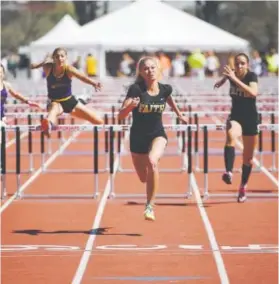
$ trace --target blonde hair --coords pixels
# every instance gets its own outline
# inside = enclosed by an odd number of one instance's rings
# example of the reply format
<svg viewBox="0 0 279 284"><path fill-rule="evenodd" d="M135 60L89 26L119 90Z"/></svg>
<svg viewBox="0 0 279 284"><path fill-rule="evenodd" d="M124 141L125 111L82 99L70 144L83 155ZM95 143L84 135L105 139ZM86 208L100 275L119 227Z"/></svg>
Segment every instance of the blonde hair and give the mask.
<svg viewBox="0 0 279 284"><path fill-rule="evenodd" d="M136 71L136 78L135 83L137 83L144 82L144 78L141 76L140 71L141 69L144 65L147 60L152 60L155 64L159 71L159 75L160 74L158 79L161 79L162 73L162 69L160 63L160 62L156 57L148 56L144 56L142 57L141 57L137 64Z"/></svg>

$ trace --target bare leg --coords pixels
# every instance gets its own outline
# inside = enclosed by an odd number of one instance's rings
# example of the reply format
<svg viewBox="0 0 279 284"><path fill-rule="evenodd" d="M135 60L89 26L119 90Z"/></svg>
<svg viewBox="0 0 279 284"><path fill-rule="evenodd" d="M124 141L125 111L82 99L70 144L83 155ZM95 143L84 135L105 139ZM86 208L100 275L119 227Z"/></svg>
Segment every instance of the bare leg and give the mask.
<svg viewBox="0 0 279 284"><path fill-rule="evenodd" d="M167 143L166 139L163 137L158 137L153 140L150 152L149 151L148 159L147 168L148 166L147 177L146 191L147 193L147 204L153 204L153 201L159 185L159 172L158 165L159 161L163 154Z"/></svg>
<svg viewBox="0 0 279 284"><path fill-rule="evenodd" d="M142 183L146 183L147 177L147 166L148 156L149 155L145 154L132 153L132 158L133 164L139 178Z"/></svg>
<svg viewBox="0 0 279 284"><path fill-rule="evenodd" d="M93 111L84 105L79 102L75 108L71 113L72 116L79 118L81 118L90 122L93 124L104 124L103 118L102 120L94 111Z"/></svg>
<svg viewBox="0 0 279 284"><path fill-rule="evenodd" d="M63 110L61 105L59 104L61 103L56 102L52 102L50 105L47 117L47 120L53 124L57 124L57 117L63 113Z"/></svg>
<svg viewBox="0 0 279 284"><path fill-rule="evenodd" d="M47 118L42 120L41 124L41 128L44 133L47 137L50 137L50 134L52 125L58 124L57 123L57 117L64 112L63 111L61 104L57 102L51 102L48 112Z"/></svg>

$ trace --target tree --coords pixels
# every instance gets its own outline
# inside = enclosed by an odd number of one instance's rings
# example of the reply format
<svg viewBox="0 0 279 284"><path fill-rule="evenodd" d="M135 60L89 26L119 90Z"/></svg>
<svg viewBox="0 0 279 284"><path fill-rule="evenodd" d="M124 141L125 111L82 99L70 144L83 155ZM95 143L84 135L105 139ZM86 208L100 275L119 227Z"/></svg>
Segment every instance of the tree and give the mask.
<svg viewBox="0 0 279 284"><path fill-rule="evenodd" d="M104 15L108 14L109 10L109 1L104 1L103 4L103 13Z"/></svg>
<svg viewBox="0 0 279 284"><path fill-rule="evenodd" d="M244 2L236 1L196 1L196 16L207 22L215 25L231 33L248 40L255 49L264 50L269 46L278 47L278 1L242 1Z"/></svg>
<svg viewBox="0 0 279 284"><path fill-rule="evenodd" d="M252 47L261 50L266 50L268 46L278 46L278 2L264 1L247 1L239 2L233 1L231 2L223 2L219 10L219 27L247 40L251 43Z"/></svg>
<svg viewBox="0 0 279 284"><path fill-rule="evenodd" d="M2 14L1 39L1 49L2 53L9 51L16 51L18 47L23 45L27 45L31 42L39 38L45 34L52 28L56 25L59 20L66 14L70 14L71 16L75 17L74 9L72 3L68 2L52 2L52 9L43 9L44 5L48 5L50 4L45 2L41 2L40 1L41 5L37 10L32 3L28 3L24 6L19 6L18 9L6 10Z"/></svg>
<svg viewBox="0 0 279 284"><path fill-rule="evenodd" d="M218 25L219 21L219 16L218 12L219 6L222 2L223 1L196 1L196 16L211 24Z"/></svg>
<svg viewBox="0 0 279 284"><path fill-rule="evenodd" d="M97 11L99 8L98 1L73 1L73 2L78 19L80 25L83 25L97 18Z"/></svg>

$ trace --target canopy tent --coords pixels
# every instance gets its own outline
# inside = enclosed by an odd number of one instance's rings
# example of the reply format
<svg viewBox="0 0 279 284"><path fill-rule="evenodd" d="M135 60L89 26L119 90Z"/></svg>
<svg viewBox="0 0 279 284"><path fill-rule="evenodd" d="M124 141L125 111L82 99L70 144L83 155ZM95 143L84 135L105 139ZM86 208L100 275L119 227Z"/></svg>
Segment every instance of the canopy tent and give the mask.
<svg viewBox="0 0 279 284"><path fill-rule="evenodd" d="M114 12L98 19L83 26L75 39L76 43L86 45L99 44L107 49L116 50L123 50L129 48L136 50L142 49L161 49L176 50L181 48L190 50L198 48L204 50L213 49L217 51L245 50L249 45L248 41L231 34L219 28L201 20L191 15L159 1L145 0L140 0Z"/></svg>
<svg viewBox="0 0 279 284"><path fill-rule="evenodd" d="M160 50L170 51L199 49L204 50L214 50L218 52L226 52L236 50L247 51L249 47L249 42L202 20L162 2L154 0L140 0L102 17L83 26L75 38L75 43L81 46L98 46L99 70L101 76L105 76L105 51L123 51L128 49L135 50L146 50L151 51Z"/></svg>
<svg viewBox="0 0 279 284"><path fill-rule="evenodd" d="M57 47L57 45L64 45L65 42L72 42L73 40L73 35L77 33L80 29L81 28L80 26L71 16L67 14L58 22L56 26L55 26L48 32L43 36L37 40L31 43L31 48L38 47Z"/></svg>
<svg viewBox="0 0 279 284"><path fill-rule="evenodd" d="M37 40L31 43L29 47L30 51L31 62L41 62L47 53L51 53L54 49L60 46L65 47L68 45L64 43L73 43L74 34L75 36L79 32L81 27L71 16L67 14L49 31L43 36ZM70 48L68 51L68 55L71 61L75 60L77 56L75 49L74 48L73 53ZM32 78L37 79L41 77L41 73L40 70L32 70Z"/></svg>
<svg viewBox="0 0 279 284"><path fill-rule="evenodd" d="M116 51L123 51L129 49L136 51L140 51L147 50L151 51L160 50L170 51L199 49L204 50L213 50L221 52L226 52L236 50L247 51L249 46L249 42L171 6L156 0L139 0L126 6L107 15L101 17L81 27L68 15L67 15L50 31L44 36L31 44L31 60L36 61L41 60L45 53L58 46L65 46L71 54L75 51L93 53L97 57L99 64L99 75L104 76L106 72L105 59L105 52L109 50Z"/></svg>

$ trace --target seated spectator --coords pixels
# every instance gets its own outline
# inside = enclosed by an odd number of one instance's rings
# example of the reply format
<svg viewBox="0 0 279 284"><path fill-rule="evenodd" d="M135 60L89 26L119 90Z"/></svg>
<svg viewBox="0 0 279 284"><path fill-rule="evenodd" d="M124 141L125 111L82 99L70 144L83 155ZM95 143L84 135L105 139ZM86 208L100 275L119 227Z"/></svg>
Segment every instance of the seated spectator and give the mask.
<svg viewBox="0 0 279 284"><path fill-rule="evenodd" d="M208 51L206 55L206 75L209 77L217 77L218 75L218 71L220 67L220 62L218 58L213 51Z"/></svg>
<svg viewBox="0 0 279 284"><path fill-rule="evenodd" d="M175 57L174 58L171 63L172 65L172 76L175 77L181 77L185 75L185 57L180 54L181 53L176 53Z"/></svg>
<svg viewBox="0 0 279 284"><path fill-rule="evenodd" d="M251 71L255 73L257 76L261 76L263 72L263 62L258 51L254 50L251 57L250 64Z"/></svg>
<svg viewBox="0 0 279 284"><path fill-rule="evenodd" d="M132 66L135 62L131 56L127 53L125 53L122 55L122 59L119 65L118 76L127 76L127 77L132 75L133 66Z"/></svg>

